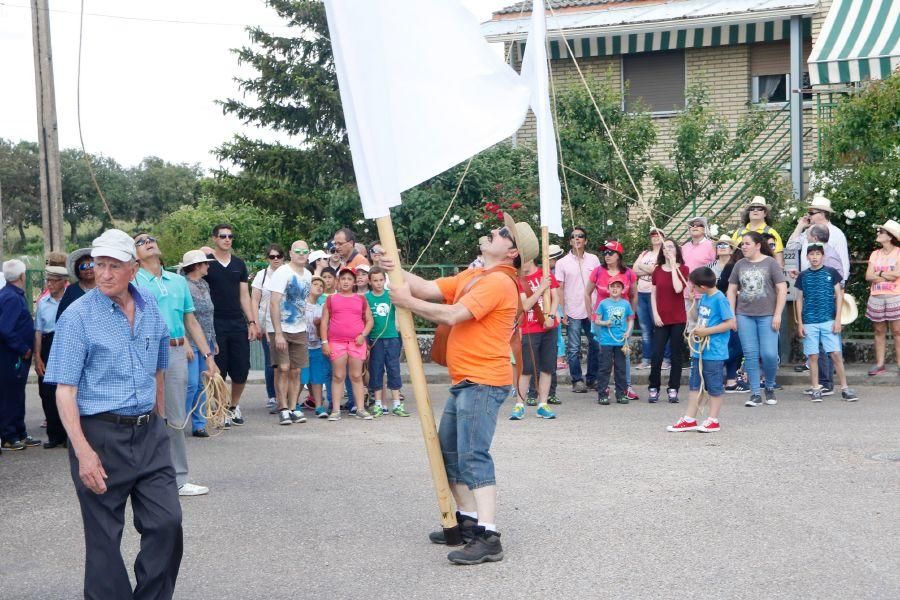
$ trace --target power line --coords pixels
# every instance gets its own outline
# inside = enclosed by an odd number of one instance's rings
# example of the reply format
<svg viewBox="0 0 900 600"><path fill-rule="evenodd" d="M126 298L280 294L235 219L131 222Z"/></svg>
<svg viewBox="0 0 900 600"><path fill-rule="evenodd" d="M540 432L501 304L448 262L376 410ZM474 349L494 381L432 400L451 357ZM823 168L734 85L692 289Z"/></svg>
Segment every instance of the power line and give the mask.
<svg viewBox="0 0 900 600"><path fill-rule="evenodd" d="M170 19L143 17L138 17L101 13L96 13L84 12L84 16L112 19L116 20L168 24L209 26L230 27L237 27L244 28L252 26L246 23L235 23ZM49 8L46 12L74 15L80 15L80 11L73 11L62 9L57 9ZM31 6L25 5L13 4L0 0L0 6L30 10ZM282 24L274 25L262 25L261 27L277 27L284 28L288 26Z"/></svg>

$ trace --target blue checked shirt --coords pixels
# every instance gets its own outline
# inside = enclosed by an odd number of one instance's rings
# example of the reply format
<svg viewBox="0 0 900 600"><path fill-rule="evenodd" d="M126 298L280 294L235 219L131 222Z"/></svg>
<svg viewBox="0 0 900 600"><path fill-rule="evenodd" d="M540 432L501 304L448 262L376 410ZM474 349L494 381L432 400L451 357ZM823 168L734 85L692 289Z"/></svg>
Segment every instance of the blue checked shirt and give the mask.
<svg viewBox="0 0 900 600"><path fill-rule="evenodd" d="M47 365L45 383L72 385L77 387L77 404L82 417L108 411L123 415L136 415L151 412L156 404L156 371L168 367L169 333L153 295L129 285L135 304L133 329L118 305L96 288L87 293L68 308L57 323L55 337Z"/></svg>

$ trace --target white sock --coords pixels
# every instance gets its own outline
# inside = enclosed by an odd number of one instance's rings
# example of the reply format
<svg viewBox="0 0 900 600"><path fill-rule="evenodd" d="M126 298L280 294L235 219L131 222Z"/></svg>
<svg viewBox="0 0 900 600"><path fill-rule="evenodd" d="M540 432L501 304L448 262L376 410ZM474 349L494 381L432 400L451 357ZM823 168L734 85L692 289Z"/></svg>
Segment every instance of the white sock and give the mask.
<svg viewBox="0 0 900 600"><path fill-rule="evenodd" d="M682 419L688 422L695 422L696 420L696 419L685 415Z"/></svg>
<svg viewBox="0 0 900 600"><path fill-rule="evenodd" d="M484 527L486 531L496 532L497 530L496 525L491 523L479 523L480 526Z"/></svg>
<svg viewBox="0 0 900 600"><path fill-rule="evenodd" d="M399 398L395 400L394 399L393 407L396 408L400 407L402 404L401 400Z"/></svg>
<svg viewBox="0 0 900 600"><path fill-rule="evenodd" d="M375 405L380 408L384 409L384 407L381 400L375 400Z"/></svg>
<svg viewBox="0 0 900 600"><path fill-rule="evenodd" d="M477 512L473 512L459 511L462 516L471 517L469 518L477 520Z"/></svg>
<svg viewBox="0 0 900 600"><path fill-rule="evenodd" d="M719 422L719 420L715 418L709 417L708 419L710 422L717 423Z"/></svg>
<svg viewBox="0 0 900 600"><path fill-rule="evenodd" d="M515 406L517 408L521 407L524 408L525 404L521 402L517 402Z"/></svg>

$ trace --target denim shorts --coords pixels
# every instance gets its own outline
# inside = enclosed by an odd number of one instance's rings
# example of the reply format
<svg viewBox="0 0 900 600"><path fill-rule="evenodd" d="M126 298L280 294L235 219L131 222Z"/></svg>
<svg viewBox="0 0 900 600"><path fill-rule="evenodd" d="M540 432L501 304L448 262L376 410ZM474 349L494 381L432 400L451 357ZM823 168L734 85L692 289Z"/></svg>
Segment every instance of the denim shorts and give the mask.
<svg viewBox="0 0 900 600"><path fill-rule="evenodd" d="M494 465L490 450L500 408L510 394L511 386L491 386L464 380L450 387L450 396L445 405L438 433L449 483L463 483L471 490L496 484Z"/></svg>
<svg viewBox="0 0 900 600"><path fill-rule="evenodd" d="M721 360L713 360L703 359L703 384L706 391L709 395L715 397L722 396L724 392L724 367L725 361ZM692 357L689 384L690 391L697 391L701 388L700 367L700 362L698 358Z"/></svg>
<svg viewBox="0 0 900 600"><path fill-rule="evenodd" d="M805 336L803 339L803 348L805 356L816 355L820 353L820 345L828 355L833 352L841 352L842 348L841 335L833 333L834 320L822 323L808 324L804 324Z"/></svg>

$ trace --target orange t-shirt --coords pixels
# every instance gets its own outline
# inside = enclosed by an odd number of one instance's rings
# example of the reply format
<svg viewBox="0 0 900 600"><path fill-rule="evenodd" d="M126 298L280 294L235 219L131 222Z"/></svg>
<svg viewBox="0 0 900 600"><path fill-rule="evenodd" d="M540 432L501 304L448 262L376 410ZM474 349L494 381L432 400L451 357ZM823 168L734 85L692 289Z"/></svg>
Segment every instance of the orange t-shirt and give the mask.
<svg viewBox="0 0 900 600"><path fill-rule="evenodd" d="M479 279L459 301L473 314L474 318L452 326L447 345L447 362L451 380L455 384L465 379L481 384L496 386L513 385L513 372L510 356L510 339L513 333L518 305L518 290L513 280L503 272L494 272ZM436 283L443 294L446 303L453 303L457 293L463 289L471 278L484 272L484 268L471 268L455 276L437 279ZM513 267L501 267L514 277L517 273Z"/></svg>
<svg viewBox="0 0 900 600"><path fill-rule="evenodd" d="M369 266L369 261L361 254L357 254L344 266L351 268L355 270L358 266L364 264Z"/></svg>

